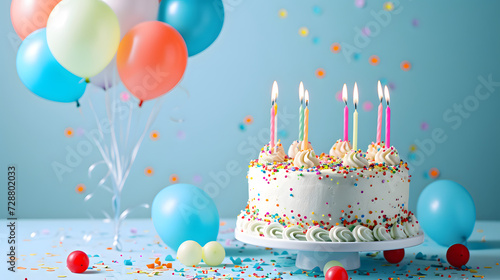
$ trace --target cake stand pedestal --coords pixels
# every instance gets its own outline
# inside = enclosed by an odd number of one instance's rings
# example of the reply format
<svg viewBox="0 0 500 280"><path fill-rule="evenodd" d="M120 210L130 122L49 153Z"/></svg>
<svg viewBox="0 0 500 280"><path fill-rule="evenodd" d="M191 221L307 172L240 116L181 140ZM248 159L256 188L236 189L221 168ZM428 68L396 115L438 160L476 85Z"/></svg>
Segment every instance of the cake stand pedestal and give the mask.
<svg viewBox="0 0 500 280"><path fill-rule="evenodd" d="M370 251L381 251L398 249L416 246L424 242L424 236L423 231L414 237L403 239L386 241L366 242L324 242L300 241L277 239L251 235L235 230L235 238L241 242L258 246L269 247L279 249L298 250L296 262L296 267L303 269L310 270L316 267L322 269L327 262L333 260L337 260L343 265L346 270L353 270L360 267L360 257L359 252Z"/></svg>

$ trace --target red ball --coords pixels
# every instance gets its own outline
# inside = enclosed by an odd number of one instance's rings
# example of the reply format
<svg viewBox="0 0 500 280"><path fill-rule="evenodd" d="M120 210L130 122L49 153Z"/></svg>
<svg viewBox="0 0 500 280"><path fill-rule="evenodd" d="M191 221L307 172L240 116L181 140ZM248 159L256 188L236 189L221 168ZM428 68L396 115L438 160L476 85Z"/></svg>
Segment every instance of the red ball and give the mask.
<svg viewBox="0 0 500 280"><path fill-rule="evenodd" d="M347 272L343 267L339 266L334 266L330 268L329 268L327 272L325 274L325 280L348 280L348 276Z"/></svg>
<svg viewBox="0 0 500 280"><path fill-rule="evenodd" d="M82 273L86 271L89 266L89 259L86 253L85 253L81 251L74 251L68 255L67 260L67 266L70 271L74 273Z"/></svg>
<svg viewBox="0 0 500 280"><path fill-rule="evenodd" d="M469 249L468 251L467 247L461 244L455 244L448 248L446 255L446 258L450 265L460 268L464 265L466 265L469 260L470 256Z"/></svg>
<svg viewBox="0 0 500 280"><path fill-rule="evenodd" d="M396 264L402 261L405 255L405 251L402 247L402 249L390 250L384 251L383 254L387 262L394 264Z"/></svg>

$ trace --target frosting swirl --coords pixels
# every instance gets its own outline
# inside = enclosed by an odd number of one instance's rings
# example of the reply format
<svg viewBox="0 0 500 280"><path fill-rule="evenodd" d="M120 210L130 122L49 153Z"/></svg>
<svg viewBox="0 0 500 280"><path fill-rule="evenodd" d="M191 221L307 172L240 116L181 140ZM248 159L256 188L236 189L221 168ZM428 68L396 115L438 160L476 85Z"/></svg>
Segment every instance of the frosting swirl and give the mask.
<svg viewBox="0 0 500 280"><path fill-rule="evenodd" d="M283 238L283 226L280 224L276 222L268 225L264 226L263 233L265 237L272 238L276 238L280 239Z"/></svg>
<svg viewBox="0 0 500 280"><path fill-rule="evenodd" d="M269 144L264 147L261 151L260 155L259 156L258 162L262 164L268 164L276 162L281 162L285 161L286 157L283 146L280 142L278 142L275 149L271 148Z"/></svg>
<svg viewBox="0 0 500 280"><path fill-rule="evenodd" d="M372 231L368 228L364 226L360 225L358 225L353 229L353 233L352 231L354 237L357 242L370 242L375 241L374 235Z"/></svg>
<svg viewBox="0 0 500 280"><path fill-rule="evenodd" d="M400 159L399 155L397 151L394 147L389 147L391 148L382 148L376 153L375 158L375 162L380 163L384 163L389 166L394 166L399 164L400 163Z"/></svg>
<svg viewBox="0 0 500 280"><path fill-rule="evenodd" d="M302 228L298 226L290 226L292 227L287 227L284 231L282 235L284 240L292 240L307 241L304 233Z"/></svg>
<svg viewBox="0 0 500 280"><path fill-rule="evenodd" d="M408 237L412 237L417 236L420 230L420 226L418 222L412 214L411 218L409 218L409 220L403 224L403 228L405 233Z"/></svg>
<svg viewBox="0 0 500 280"><path fill-rule="evenodd" d="M333 157L337 157L340 158L344 157L345 154L351 150L352 150L352 148L349 141L343 141L339 139L332 147L329 152L329 155Z"/></svg>
<svg viewBox="0 0 500 280"><path fill-rule="evenodd" d="M380 225L376 225L373 230L373 234L376 240L381 241L393 240L388 230L384 227Z"/></svg>
<svg viewBox="0 0 500 280"><path fill-rule="evenodd" d="M362 168L369 165L368 161L366 159L360 151L358 151L350 150L349 152L345 154L342 160L344 166L348 166L352 168Z"/></svg>
<svg viewBox="0 0 500 280"><path fill-rule="evenodd" d="M398 239L402 239L407 238L407 236L404 231L403 226L399 224L394 224L390 230L390 234L392 238L397 240Z"/></svg>
<svg viewBox="0 0 500 280"><path fill-rule="evenodd" d="M265 222L261 221L257 221L253 220L255 221L250 221L247 226L247 230L251 235L255 235L258 236L263 233L263 229L266 224Z"/></svg>
<svg viewBox="0 0 500 280"><path fill-rule="evenodd" d="M295 140L297 141L293 141L288 150L288 155L290 158L294 158L299 151L301 150L302 142L302 141ZM307 147L307 149L313 149L310 143L311 142L308 142Z"/></svg>
<svg viewBox="0 0 500 280"><path fill-rule="evenodd" d="M330 242L331 240L330 236L329 238L329 233L328 231L317 226L313 226L308 229L306 233L306 240L309 241L326 242Z"/></svg>
<svg viewBox="0 0 500 280"><path fill-rule="evenodd" d="M334 226L334 227L330 229L329 234L330 239L334 242L353 242L356 240L355 239L352 232L347 229L346 227L338 226Z"/></svg>
<svg viewBox="0 0 500 280"><path fill-rule="evenodd" d="M310 168L319 165L320 161L319 160L316 156L313 150L309 149L307 150L299 151L294 158L293 163L294 166L300 168Z"/></svg>
<svg viewBox="0 0 500 280"><path fill-rule="evenodd" d="M372 142L368 147L366 155L366 158L374 162L376 153L381 149L379 148L384 148L385 146L384 142L380 143L381 142L376 143Z"/></svg>

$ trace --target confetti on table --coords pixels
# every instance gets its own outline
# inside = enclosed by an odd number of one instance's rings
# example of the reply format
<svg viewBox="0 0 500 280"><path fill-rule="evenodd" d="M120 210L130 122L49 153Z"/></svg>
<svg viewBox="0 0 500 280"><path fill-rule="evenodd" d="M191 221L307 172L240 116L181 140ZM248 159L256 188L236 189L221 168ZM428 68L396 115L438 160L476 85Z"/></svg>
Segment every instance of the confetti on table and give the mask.
<svg viewBox="0 0 500 280"><path fill-rule="evenodd" d="M373 103L370 101L365 101L362 106L365 111L371 111L373 108Z"/></svg>
<svg viewBox="0 0 500 280"><path fill-rule="evenodd" d="M315 73L316 77L320 79L324 78L324 77L326 73L324 69L323 68L320 68L316 69Z"/></svg>
<svg viewBox="0 0 500 280"><path fill-rule="evenodd" d="M74 132L73 128L69 127L65 129L64 134L66 137L70 138L74 136Z"/></svg>
<svg viewBox="0 0 500 280"><path fill-rule="evenodd" d="M407 61L403 61L400 66L403 71L409 71L411 68L411 63Z"/></svg>
<svg viewBox="0 0 500 280"><path fill-rule="evenodd" d="M288 14L286 9L280 9L278 12L278 16L281 18L286 18Z"/></svg>
<svg viewBox="0 0 500 280"><path fill-rule="evenodd" d="M341 48L341 45L338 43L333 43L330 47L331 52L336 53L340 52Z"/></svg>
<svg viewBox="0 0 500 280"><path fill-rule="evenodd" d="M153 131L152 130L150 134L150 138L152 141L156 141L159 140L160 136L160 133L158 131L154 130Z"/></svg>
<svg viewBox="0 0 500 280"><path fill-rule="evenodd" d="M84 193L86 190L86 186L83 184L79 184L75 187L75 191L80 194Z"/></svg>
<svg viewBox="0 0 500 280"><path fill-rule="evenodd" d="M370 56L369 60L370 64L375 66L379 64L380 62L379 57L377 55L373 55L371 56Z"/></svg>
<svg viewBox="0 0 500 280"><path fill-rule="evenodd" d="M308 28L306 27L301 27L298 32L300 36L304 37L308 36L309 32Z"/></svg>
<svg viewBox="0 0 500 280"><path fill-rule="evenodd" d="M431 168L429 171L429 176L434 179L439 177L440 173L440 171L436 168Z"/></svg>
<svg viewBox="0 0 500 280"><path fill-rule="evenodd" d="M388 11L392 11L394 8L394 4L392 2L388 1L389 2L385 2L383 6L384 10Z"/></svg>
<svg viewBox="0 0 500 280"><path fill-rule="evenodd" d="M144 171L145 175L149 177L153 176L154 174L154 169L151 167L146 167Z"/></svg>
<svg viewBox="0 0 500 280"><path fill-rule="evenodd" d="M172 174L171 176L170 174L169 181L172 183L176 183L179 179L178 175L176 174Z"/></svg>

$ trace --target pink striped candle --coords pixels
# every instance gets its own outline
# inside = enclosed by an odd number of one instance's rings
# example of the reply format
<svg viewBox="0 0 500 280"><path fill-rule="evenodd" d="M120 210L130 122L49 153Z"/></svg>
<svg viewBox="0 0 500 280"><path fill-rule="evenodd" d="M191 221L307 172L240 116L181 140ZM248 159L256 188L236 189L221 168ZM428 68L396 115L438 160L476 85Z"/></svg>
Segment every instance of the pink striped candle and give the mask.
<svg viewBox="0 0 500 280"><path fill-rule="evenodd" d="M275 108L274 104L273 104L271 109L271 113L270 130L270 148L273 148L275 145ZM274 97L273 99L273 103L274 103Z"/></svg>
<svg viewBox="0 0 500 280"><path fill-rule="evenodd" d="M387 103L386 114L386 133L385 138L386 142L385 143L385 147L389 148L391 146L390 142L391 128L391 110L389 106L390 104L390 96L389 91L387 86L385 86L384 90L385 98Z"/></svg>
<svg viewBox="0 0 500 280"><path fill-rule="evenodd" d="M383 92L382 87L380 81L378 81L377 92L378 90L378 95L380 102L379 106L378 107L377 129L377 138L376 143L381 143L381 139L382 123L383 107L382 103L383 99Z"/></svg>
<svg viewBox="0 0 500 280"><path fill-rule="evenodd" d="M348 126L349 112L347 104L347 88L345 83L342 90L342 99L345 103L344 114L344 141L348 141Z"/></svg>

